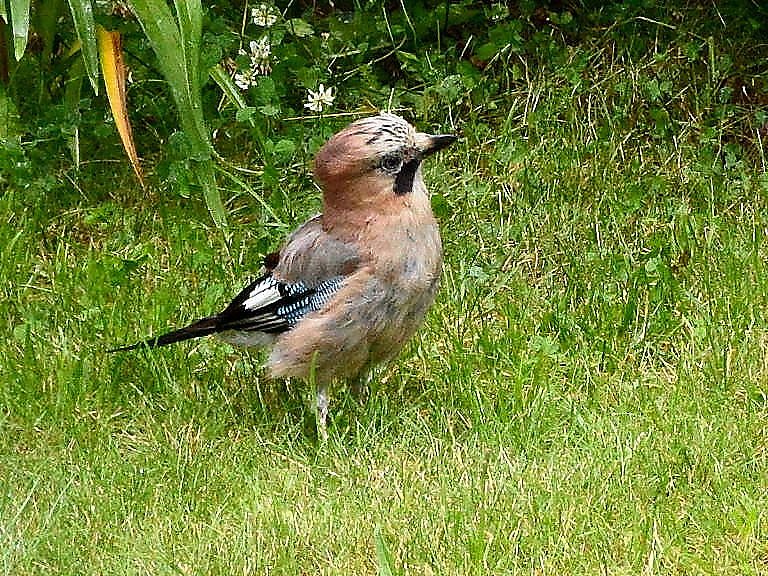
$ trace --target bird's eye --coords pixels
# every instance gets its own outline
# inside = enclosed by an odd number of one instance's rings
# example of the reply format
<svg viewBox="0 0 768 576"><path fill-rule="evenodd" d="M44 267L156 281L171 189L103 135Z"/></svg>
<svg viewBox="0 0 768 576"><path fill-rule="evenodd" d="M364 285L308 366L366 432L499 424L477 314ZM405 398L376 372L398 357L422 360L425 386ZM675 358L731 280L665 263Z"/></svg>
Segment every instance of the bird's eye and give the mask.
<svg viewBox="0 0 768 576"><path fill-rule="evenodd" d="M403 162L401 156L397 154L388 154L382 158L381 167L387 172L394 173L399 171L401 167Z"/></svg>

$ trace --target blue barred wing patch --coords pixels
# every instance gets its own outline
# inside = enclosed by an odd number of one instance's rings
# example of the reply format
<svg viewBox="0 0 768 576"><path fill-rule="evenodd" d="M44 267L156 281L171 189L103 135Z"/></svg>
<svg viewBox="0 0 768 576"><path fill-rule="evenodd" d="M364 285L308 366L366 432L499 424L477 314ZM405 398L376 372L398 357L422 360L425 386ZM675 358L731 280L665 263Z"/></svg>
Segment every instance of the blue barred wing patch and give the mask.
<svg viewBox="0 0 768 576"><path fill-rule="evenodd" d="M344 278L339 276L325 281L310 290L306 289L303 283L299 282L291 286L290 291L291 296L296 296L297 299L281 306L276 309L276 315L284 319L292 327L307 314L322 309L333 296L339 288Z"/></svg>

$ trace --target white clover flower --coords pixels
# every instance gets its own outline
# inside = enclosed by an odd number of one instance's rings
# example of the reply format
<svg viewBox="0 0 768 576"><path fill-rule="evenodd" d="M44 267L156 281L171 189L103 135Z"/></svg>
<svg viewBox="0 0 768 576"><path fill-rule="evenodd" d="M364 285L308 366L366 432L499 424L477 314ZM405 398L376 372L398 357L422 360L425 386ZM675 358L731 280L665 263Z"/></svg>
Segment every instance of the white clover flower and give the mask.
<svg viewBox="0 0 768 576"><path fill-rule="evenodd" d="M257 71L251 68L243 71L239 71L235 73L234 78L234 83L242 90L246 90L252 86L256 84L258 74Z"/></svg>
<svg viewBox="0 0 768 576"><path fill-rule="evenodd" d="M268 60L271 54L271 45L269 39L265 36L256 41L250 41L249 45L250 51L250 55L252 62L260 62L266 60Z"/></svg>
<svg viewBox="0 0 768 576"><path fill-rule="evenodd" d="M270 59L271 51L271 45L268 37L263 37L256 41L249 41L249 52L246 52L242 49L238 52L242 55L248 55L250 59L250 67L252 72L257 75L268 75L271 71Z"/></svg>
<svg viewBox="0 0 768 576"><path fill-rule="evenodd" d="M280 15L280 13L272 6L266 3L262 3L252 8L251 13L251 18L253 23L258 26L265 27L270 27L276 23Z"/></svg>
<svg viewBox="0 0 768 576"><path fill-rule="evenodd" d="M319 86L317 91L308 90L308 101L304 105L307 109L317 112L322 112L324 108L332 106L335 98L332 87L325 88L322 82Z"/></svg>

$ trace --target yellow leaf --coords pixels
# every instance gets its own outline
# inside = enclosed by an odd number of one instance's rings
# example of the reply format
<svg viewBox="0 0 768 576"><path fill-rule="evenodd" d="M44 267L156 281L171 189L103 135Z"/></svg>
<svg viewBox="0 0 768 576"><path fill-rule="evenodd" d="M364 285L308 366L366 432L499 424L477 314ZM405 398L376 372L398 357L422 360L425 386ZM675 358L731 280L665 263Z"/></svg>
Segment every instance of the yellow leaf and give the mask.
<svg viewBox="0 0 768 576"><path fill-rule="evenodd" d="M101 66L108 98L114 119L124 147L141 186L145 187L140 164L133 140L132 131L127 112L125 83L126 75L123 59L121 36L118 31L109 31L100 26L97 29Z"/></svg>

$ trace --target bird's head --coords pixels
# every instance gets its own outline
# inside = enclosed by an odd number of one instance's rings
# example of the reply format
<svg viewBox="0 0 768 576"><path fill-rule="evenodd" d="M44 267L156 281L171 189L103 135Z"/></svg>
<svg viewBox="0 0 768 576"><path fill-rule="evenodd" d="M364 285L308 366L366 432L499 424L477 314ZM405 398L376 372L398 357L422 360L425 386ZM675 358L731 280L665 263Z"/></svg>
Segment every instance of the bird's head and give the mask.
<svg viewBox="0 0 768 576"><path fill-rule="evenodd" d="M386 201L387 197L404 197L416 193L425 193L420 167L423 158L447 146L457 139L452 135L434 135L418 132L405 120L395 114L384 113L354 122L332 137L319 151L315 160L315 176L324 189L327 202L343 202L350 208L375 202Z"/></svg>

